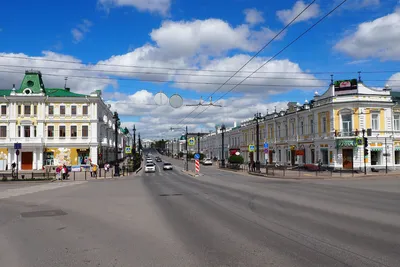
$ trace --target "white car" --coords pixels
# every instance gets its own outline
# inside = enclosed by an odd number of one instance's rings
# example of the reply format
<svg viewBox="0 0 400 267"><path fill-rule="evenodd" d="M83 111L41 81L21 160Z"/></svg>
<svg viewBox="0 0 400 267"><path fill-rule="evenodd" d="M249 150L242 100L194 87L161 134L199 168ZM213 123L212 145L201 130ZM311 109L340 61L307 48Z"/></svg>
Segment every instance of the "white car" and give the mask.
<svg viewBox="0 0 400 267"><path fill-rule="evenodd" d="M206 159L204 159L202 163L204 165L212 165L213 164L212 159L208 158Z"/></svg>
<svg viewBox="0 0 400 267"><path fill-rule="evenodd" d="M146 163L153 163L152 159L146 159Z"/></svg>
<svg viewBox="0 0 400 267"><path fill-rule="evenodd" d="M173 168L171 163L169 163L165 162L163 165L163 170L172 170Z"/></svg>
<svg viewBox="0 0 400 267"><path fill-rule="evenodd" d="M156 167L155 164L151 163L147 163L145 167L145 171L146 173L149 172L154 172L156 171Z"/></svg>

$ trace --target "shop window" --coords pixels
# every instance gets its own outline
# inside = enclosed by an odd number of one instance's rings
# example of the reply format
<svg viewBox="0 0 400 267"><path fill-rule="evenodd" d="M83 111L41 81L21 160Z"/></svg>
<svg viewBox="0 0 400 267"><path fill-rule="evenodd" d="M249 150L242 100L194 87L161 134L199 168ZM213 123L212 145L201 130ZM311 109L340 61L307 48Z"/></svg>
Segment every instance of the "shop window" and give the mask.
<svg viewBox="0 0 400 267"><path fill-rule="evenodd" d="M50 166L54 165L54 152L45 152L44 155L44 165Z"/></svg>
<svg viewBox="0 0 400 267"><path fill-rule="evenodd" d="M371 151L371 165L380 165L381 163L381 153L382 155L381 151Z"/></svg>
<svg viewBox="0 0 400 267"><path fill-rule="evenodd" d="M322 164L327 165L328 163L328 150L326 149L321 149Z"/></svg>
<svg viewBox="0 0 400 267"><path fill-rule="evenodd" d="M400 151L395 151L395 164L400 164Z"/></svg>

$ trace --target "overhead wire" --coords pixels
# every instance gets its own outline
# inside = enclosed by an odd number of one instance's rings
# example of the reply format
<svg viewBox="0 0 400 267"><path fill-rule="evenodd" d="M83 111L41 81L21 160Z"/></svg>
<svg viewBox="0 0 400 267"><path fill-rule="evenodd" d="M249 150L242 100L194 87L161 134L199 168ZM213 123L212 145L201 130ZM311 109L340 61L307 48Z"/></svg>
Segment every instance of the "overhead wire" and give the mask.
<svg viewBox="0 0 400 267"><path fill-rule="evenodd" d="M336 6L322 17L304 31L297 37L288 44L285 46L272 57L252 73L249 76L256 72L267 64L274 58L280 54L293 44L296 42L311 30L341 6L348 0L344 0ZM215 101L214 103L218 102L220 100L240 85L246 80L247 80L247 76L239 83L234 86ZM194 118L198 117L200 115L206 111L209 107L206 107L204 110L197 114Z"/></svg>

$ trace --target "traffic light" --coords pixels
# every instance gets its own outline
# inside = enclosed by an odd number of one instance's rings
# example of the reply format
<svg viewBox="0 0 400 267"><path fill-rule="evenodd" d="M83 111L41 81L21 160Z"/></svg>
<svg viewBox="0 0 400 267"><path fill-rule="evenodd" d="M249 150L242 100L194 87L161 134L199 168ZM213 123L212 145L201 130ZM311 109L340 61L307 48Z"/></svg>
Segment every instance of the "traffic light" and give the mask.
<svg viewBox="0 0 400 267"><path fill-rule="evenodd" d="M367 156L368 154L368 148L367 150L368 144L368 138L364 137L363 139L365 140L363 140L364 146L364 156Z"/></svg>

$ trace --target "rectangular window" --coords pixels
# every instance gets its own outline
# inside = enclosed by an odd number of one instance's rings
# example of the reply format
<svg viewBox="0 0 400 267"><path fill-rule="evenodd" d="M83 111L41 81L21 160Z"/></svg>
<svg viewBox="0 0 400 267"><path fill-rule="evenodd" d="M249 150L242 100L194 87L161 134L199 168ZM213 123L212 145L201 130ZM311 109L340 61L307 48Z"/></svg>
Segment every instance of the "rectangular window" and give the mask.
<svg viewBox="0 0 400 267"><path fill-rule="evenodd" d="M394 130L396 131L400 131L400 115L394 115Z"/></svg>
<svg viewBox="0 0 400 267"><path fill-rule="evenodd" d="M0 138L6 138L7 136L7 126L0 126Z"/></svg>
<svg viewBox="0 0 400 267"><path fill-rule="evenodd" d="M25 105L24 108L24 115L30 115L31 113L31 106L29 105Z"/></svg>
<svg viewBox="0 0 400 267"><path fill-rule="evenodd" d="M281 132L280 129L281 131L280 126L277 126L277 136L280 137L281 137L281 133L279 132Z"/></svg>
<svg viewBox="0 0 400 267"><path fill-rule="evenodd" d="M33 137L36 137L37 135L37 126L34 126L34 132Z"/></svg>
<svg viewBox="0 0 400 267"><path fill-rule="evenodd" d="M30 137L30 126L24 126L24 137Z"/></svg>
<svg viewBox="0 0 400 267"><path fill-rule="evenodd" d="M84 105L86 106L82 106L82 114L84 115L88 115L88 106Z"/></svg>
<svg viewBox="0 0 400 267"><path fill-rule="evenodd" d="M83 138L87 138L89 134L88 133L88 126L87 125L83 125L82 128L82 136Z"/></svg>
<svg viewBox="0 0 400 267"><path fill-rule="evenodd" d="M72 138L76 138L77 136L77 126L76 125L72 125L71 128L71 136Z"/></svg>
<svg viewBox="0 0 400 267"><path fill-rule="evenodd" d="M65 115L66 111L65 107L66 106L62 105L60 107L60 115Z"/></svg>
<svg viewBox="0 0 400 267"><path fill-rule="evenodd" d="M1 115L4 116L7 114L7 106L6 105L2 105L1 108Z"/></svg>
<svg viewBox="0 0 400 267"><path fill-rule="evenodd" d="M34 105L33 109L34 107L34 114L36 117L37 113L37 105Z"/></svg>
<svg viewBox="0 0 400 267"><path fill-rule="evenodd" d="M47 136L50 138L54 138L54 126L48 126L47 129Z"/></svg>
<svg viewBox="0 0 400 267"><path fill-rule="evenodd" d="M53 116L54 114L54 106L50 105L52 106L48 106L48 112L49 116Z"/></svg>
<svg viewBox="0 0 400 267"><path fill-rule="evenodd" d="M66 136L66 127L64 126L59 126L59 137L61 138L65 138Z"/></svg>
<svg viewBox="0 0 400 267"><path fill-rule="evenodd" d="M21 105L18 105L18 115L21 115Z"/></svg>
<svg viewBox="0 0 400 267"><path fill-rule="evenodd" d="M377 114L372 114L371 121L372 119L372 130L379 130L379 115Z"/></svg>
<svg viewBox="0 0 400 267"><path fill-rule="evenodd" d="M313 134L314 132L314 124L313 119L310 119L310 133Z"/></svg>
<svg viewBox="0 0 400 267"><path fill-rule="evenodd" d="M304 135L304 123L302 120L300 123L300 131L301 135Z"/></svg>
<svg viewBox="0 0 400 267"><path fill-rule="evenodd" d="M71 114L72 116L76 116L77 112L77 106L73 105L72 107L71 105Z"/></svg>
<svg viewBox="0 0 400 267"><path fill-rule="evenodd" d="M282 161L281 159L282 153L281 155L281 150L278 150L278 161L281 162Z"/></svg>
<svg viewBox="0 0 400 267"><path fill-rule="evenodd" d="M350 114L346 114L342 115L342 135L345 136L351 136L352 132L352 115Z"/></svg>
<svg viewBox="0 0 400 267"><path fill-rule="evenodd" d="M322 132L325 133L326 133L327 129L327 121L326 117L323 117L322 122Z"/></svg>
<svg viewBox="0 0 400 267"><path fill-rule="evenodd" d="M19 126L17 127L18 133L18 137L21 137L21 126Z"/></svg>
<svg viewBox="0 0 400 267"><path fill-rule="evenodd" d="M291 124L292 132L292 136L296 135L295 134L295 123L293 123Z"/></svg>
<svg viewBox="0 0 400 267"><path fill-rule="evenodd" d="M289 125L285 124L285 137L288 137L288 126Z"/></svg>

